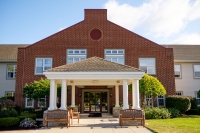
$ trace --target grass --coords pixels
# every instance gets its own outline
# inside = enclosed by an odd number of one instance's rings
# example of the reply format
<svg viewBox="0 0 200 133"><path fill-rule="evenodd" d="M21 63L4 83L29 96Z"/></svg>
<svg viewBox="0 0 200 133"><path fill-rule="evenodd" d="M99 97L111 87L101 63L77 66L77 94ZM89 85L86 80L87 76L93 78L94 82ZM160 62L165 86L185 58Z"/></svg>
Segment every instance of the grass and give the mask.
<svg viewBox="0 0 200 133"><path fill-rule="evenodd" d="M178 118L166 119L156 119L146 120L146 127L157 133L200 133L200 116L196 115L190 115L188 116L183 116Z"/></svg>

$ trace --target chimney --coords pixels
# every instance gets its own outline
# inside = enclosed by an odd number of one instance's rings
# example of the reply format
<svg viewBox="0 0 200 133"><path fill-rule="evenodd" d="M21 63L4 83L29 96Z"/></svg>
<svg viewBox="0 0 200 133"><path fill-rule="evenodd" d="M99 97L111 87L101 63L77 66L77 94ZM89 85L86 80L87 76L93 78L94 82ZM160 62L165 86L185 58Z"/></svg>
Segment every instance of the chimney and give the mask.
<svg viewBox="0 0 200 133"><path fill-rule="evenodd" d="M84 11L85 13L84 20L95 21L106 21L107 19L107 9L85 9Z"/></svg>

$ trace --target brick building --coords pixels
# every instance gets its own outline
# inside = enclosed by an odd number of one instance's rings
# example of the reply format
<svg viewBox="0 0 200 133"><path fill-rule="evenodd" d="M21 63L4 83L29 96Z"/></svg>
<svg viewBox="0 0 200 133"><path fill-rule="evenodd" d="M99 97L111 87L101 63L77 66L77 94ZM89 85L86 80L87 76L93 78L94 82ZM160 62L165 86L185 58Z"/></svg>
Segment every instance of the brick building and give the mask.
<svg viewBox="0 0 200 133"><path fill-rule="evenodd" d="M94 57L104 62L108 61L119 63L120 66L138 68L139 68L137 72L141 71L139 69L145 70L148 74L156 76L163 84L167 91L167 95L175 94L174 62L173 49L164 47L124 28L114 23L107 20L107 9L85 9L84 20L46 38L24 48L18 48L17 67L17 73L16 84L15 99L16 103L23 107L37 107L37 103L32 100L22 97L22 89L26 83L30 83L37 80L48 77L48 72L54 72L52 71L46 71L44 76L43 71L52 68L58 67L64 65L68 66L72 63L87 59L88 58ZM116 88L114 83L108 85L102 84L98 84L99 81L95 79L93 80L90 79L91 84L80 84L73 86L76 88L74 92L70 83L76 82L70 79L63 83L67 83L66 90L67 99L66 103L68 106L72 104L73 99L70 94L74 93L74 104L80 104L81 108L81 112L95 111L107 112L113 104L116 104ZM119 86L119 101L124 101L123 96L124 91L122 86ZM128 94L128 102L132 103L132 94ZM58 81L54 78L53 84L57 83L62 84L61 80ZM95 104L100 97L100 108ZM115 80L115 82L124 83L123 79ZM107 72L112 72L111 68L107 68ZM80 79L85 77L81 75ZM105 68L103 65L100 69ZM127 84L129 84L129 80L127 80ZM58 101L54 96L54 100ZM91 72L97 72L96 70Z"/></svg>

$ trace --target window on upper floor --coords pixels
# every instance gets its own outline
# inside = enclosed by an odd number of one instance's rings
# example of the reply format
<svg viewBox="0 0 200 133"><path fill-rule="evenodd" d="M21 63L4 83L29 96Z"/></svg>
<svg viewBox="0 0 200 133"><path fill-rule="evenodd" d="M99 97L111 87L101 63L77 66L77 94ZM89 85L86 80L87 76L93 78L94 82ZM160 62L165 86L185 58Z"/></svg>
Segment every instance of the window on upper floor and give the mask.
<svg viewBox="0 0 200 133"><path fill-rule="evenodd" d="M9 97L13 97L15 94L15 92L13 91L6 91L5 94L5 96Z"/></svg>
<svg viewBox="0 0 200 133"><path fill-rule="evenodd" d="M7 79L11 79L16 78L17 66L18 65L13 65L9 64L11 65L7 65Z"/></svg>
<svg viewBox="0 0 200 133"><path fill-rule="evenodd" d="M176 95L182 96L183 95L183 91L176 91Z"/></svg>
<svg viewBox="0 0 200 133"><path fill-rule="evenodd" d="M125 64L124 57L125 54L123 49L107 49L103 52L105 52L104 55L105 55L105 59L109 61L121 64Z"/></svg>
<svg viewBox="0 0 200 133"><path fill-rule="evenodd" d="M156 67L155 58L139 58L139 69L145 70L148 74L150 74L155 75L156 73Z"/></svg>
<svg viewBox="0 0 200 133"><path fill-rule="evenodd" d="M28 108L33 108L34 106L34 100L29 98L26 98L25 101L25 107Z"/></svg>
<svg viewBox="0 0 200 133"><path fill-rule="evenodd" d="M67 52L67 64L69 64L83 60L85 60L87 57L87 50L85 49L68 49Z"/></svg>
<svg viewBox="0 0 200 133"><path fill-rule="evenodd" d="M197 90L195 93L195 98L196 96L198 106L200 106L200 98L197 94Z"/></svg>
<svg viewBox="0 0 200 133"><path fill-rule="evenodd" d="M35 74L43 74L43 71L49 69L53 68L52 67L52 58L36 58L35 62L36 61L35 65L36 64L35 70Z"/></svg>
<svg viewBox="0 0 200 133"><path fill-rule="evenodd" d="M164 107L165 105L165 96L157 96L157 106L160 107Z"/></svg>
<svg viewBox="0 0 200 133"><path fill-rule="evenodd" d="M181 78L181 65L174 65L174 73L176 78Z"/></svg>
<svg viewBox="0 0 200 133"><path fill-rule="evenodd" d="M200 64L198 65L194 65L194 78L200 78Z"/></svg>

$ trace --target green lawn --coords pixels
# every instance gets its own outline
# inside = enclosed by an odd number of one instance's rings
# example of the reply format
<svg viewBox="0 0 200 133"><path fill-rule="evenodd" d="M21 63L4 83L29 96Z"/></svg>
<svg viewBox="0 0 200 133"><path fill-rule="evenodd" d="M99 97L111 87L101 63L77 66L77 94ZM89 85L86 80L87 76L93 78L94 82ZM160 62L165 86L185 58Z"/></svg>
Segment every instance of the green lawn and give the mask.
<svg viewBox="0 0 200 133"><path fill-rule="evenodd" d="M177 118L169 119L160 119L146 120L146 127L157 133L200 133L200 116L195 115L191 115L189 116L185 116Z"/></svg>

